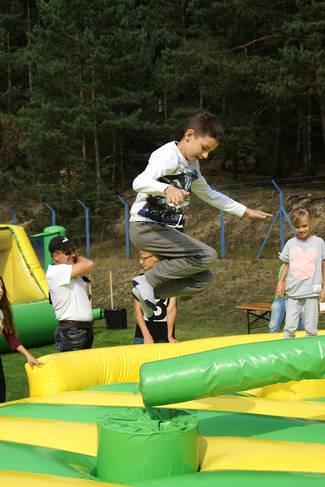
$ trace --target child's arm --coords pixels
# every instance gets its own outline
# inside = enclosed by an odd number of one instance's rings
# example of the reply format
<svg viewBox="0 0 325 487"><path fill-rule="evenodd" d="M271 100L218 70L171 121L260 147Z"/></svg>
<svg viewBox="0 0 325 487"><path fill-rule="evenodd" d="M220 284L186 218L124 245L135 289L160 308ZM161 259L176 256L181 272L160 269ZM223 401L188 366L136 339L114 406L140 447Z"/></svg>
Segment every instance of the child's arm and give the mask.
<svg viewBox="0 0 325 487"><path fill-rule="evenodd" d="M173 337L173 334L175 326L177 311L177 298L175 297L171 297L169 303L167 307L167 322L168 338L168 342L173 343L178 341Z"/></svg>
<svg viewBox="0 0 325 487"><path fill-rule="evenodd" d="M276 286L276 290L275 292L278 297L281 297L285 295L286 290L285 281L288 274L289 269L289 265L288 263L284 263L284 265L283 269Z"/></svg>
<svg viewBox="0 0 325 487"><path fill-rule="evenodd" d="M244 205L236 201L224 194L211 187L207 182L203 176L199 173L199 178L193 181L192 186L192 191L201 199L212 206L235 215L236 216L241 217L245 215L252 218L266 219L264 218L273 216L260 210L256 210L248 208ZM199 168L196 168L198 173L199 172Z"/></svg>
<svg viewBox="0 0 325 487"><path fill-rule="evenodd" d="M324 302L325 300L325 260L323 260L322 263L322 288L320 296L320 301Z"/></svg>
<svg viewBox="0 0 325 487"><path fill-rule="evenodd" d="M251 218L262 219L269 218L267 217L271 217L274 215L265 212L261 210L257 210L249 208L246 208L244 215L245 215Z"/></svg>
<svg viewBox="0 0 325 487"><path fill-rule="evenodd" d="M33 356L22 344L15 349L19 352L24 355L29 364L32 368L35 366L40 367L44 364Z"/></svg>
<svg viewBox="0 0 325 487"><path fill-rule="evenodd" d="M153 171L149 165L147 169L136 178L133 183L133 189L138 192L147 194L152 195L165 196L167 201L175 205L183 204L185 196L189 195L189 192L161 182L156 179L164 175L165 171Z"/></svg>
<svg viewBox="0 0 325 487"><path fill-rule="evenodd" d="M166 183L159 181L160 178L167 175L174 174L178 166L178 161L175 153L167 151L167 153L158 150L151 154L148 164L143 172L136 177L133 182L133 188L136 192L160 196L165 196L165 190L171 186Z"/></svg>
<svg viewBox="0 0 325 487"><path fill-rule="evenodd" d="M182 189L180 189L170 185L169 187L168 185L164 192L166 199L168 202L177 206L183 203L186 196L190 194L189 192Z"/></svg>
<svg viewBox="0 0 325 487"><path fill-rule="evenodd" d="M75 256L75 262L72 264L71 277L74 278L78 277L84 274L86 274L92 271L94 267L94 262L82 256Z"/></svg>
<svg viewBox="0 0 325 487"><path fill-rule="evenodd" d="M154 343L154 341L146 325L141 307L140 303L136 300L134 300L134 312L136 321L139 326L144 338L144 344L147 344Z"/></svg>

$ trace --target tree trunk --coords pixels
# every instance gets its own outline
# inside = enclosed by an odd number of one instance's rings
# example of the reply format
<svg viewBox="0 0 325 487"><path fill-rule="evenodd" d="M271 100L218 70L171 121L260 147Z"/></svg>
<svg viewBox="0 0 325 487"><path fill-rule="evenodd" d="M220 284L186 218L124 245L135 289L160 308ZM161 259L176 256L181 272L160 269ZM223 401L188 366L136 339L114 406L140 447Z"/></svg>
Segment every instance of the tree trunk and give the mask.
<svg viewBox="0 0 325 487"><path fill-rule="evenodd" d="M312 172L311 149L311 102L309 97L307 103L307 114L304 119L303 138L303 158L304 170L304 174L311 177L313 170Z"/></svg>
<svg viewBox="0 0 325 487"><path fill-rule="evenodd" d="M86 138L85 133L83 128L82 127L81 142L81 146L82 158L85 162L87 158L87 153ZM80 96L82 107L84 103L84 92L82 87L80 87Z"/></svg>
<svg viewBox="0 0 325 487"><path fill-rule="evenodd" d="M166 123L168 119L168 115L167 100L167 91L165 88L164 92L163 101L164 117Z"/></svg>
<svg viewBox="0 0 325 487"><path fill-rule="evenodd" d="M80 38L78 36L78 46L79 68L79 93L80 107L81 111L83 111L85 103L84 81L84 77L83 75L84 71L82 61L80 42ZM86 136L84 128L84 124L82 122L81 133L81 152L83 161L87 161L87 147Z"/></svg>
<svg viewBox="0 0 325 487"><path fill-rule="evenodd" d="M112 176L111 178L112 186L114 189L116 182L116 170L117 152L116 133L115 129L113 129L112 137L113 151L112 170Z"/></svg>
<svg viewBox="0 0 325 487"><path fill-rule="evenodd" d="M165 120L167 123L168 117L167 100L167 91L165 88L164 93L164 114Z"/></svg>
<svg viewBox="0 0 325 487"><path fill-rule="evenodd" d="M296 134L296 140L295 157L295 161L297 162L301 162L302 141L303 133L303 124L302 115L300 107L299 106L298 115L298 122Z"/></svg>
<svg viewBox="0 0 325 487"><path fill-rule="evenodd" d="M6 38L6 44L8 56L7 71L7 108L9 113L11 110L11 100L12 80L12 71L11 64L9 56L11 50L10 35L9 31L7 31Z"/></svg>
<svg viewBox="0 0 325 487"><path fill-rule="evenodd" d="M282 174L278 174L279 168L279 152L280 132L280 120L278 108L277 106L276 111L276 117L275 130L274 151L273 164L272 173L272 177L281 175Z"/></svg>
<svg viewBox="0 0 325 487"><path fill-rule="evenodd" d="M233 158L232 171L233 177L236 181L238 178L238 165L239 165L238 161L238 157L237 153L236 153Z"/></svg>
<svg viewBox="0 0 325 487"><path fill-rule="evenodd" d="M184 2L184 3L181 15L182 31L182 39L183 45L185 45L187 40L187 21L186 10L187 2Z"/></svg>
<svg viewBox="0 0 325 487"><path fill-rule="evenodd" d="M30 0L27 0L27 7L26 5L27 11L27 48L29 49L31 46L31 15L30 4ZM29 62L28 64L28 81L29 93L31 94L32 92L33 84L31 66Z"/></svg>
<svg viewBox="0 0 325 487"><path fill-rule="evenodd" d="M222 114L225 114L226 110L226 98L227 97L223 96L222 101Z"/></svg>
<svg viewBox="0 0 325 487"><path fill-rule="evenodd" d="M95 68L92 68L91 74L92 78L91 98L92 102L93 127L93 139L94 147L95 163L96 185L96 191L98 198L100 194L101 179L100 156L99 152L98 131L97 109L96 104L96 88L95 84L96 80L96 73Z"/></svg>
<svg viewBox="0 0 325 487"><path fill-rule="evenodd" d="M204 99L204 87L203 89L200 85L199 90L199 107L201 111L203 109Z"/></svg>
<svg viewBox="0 0 325 487"><path fill-rule="evenodd" d="M323 146L323 150L325 153L325 93L321 93L319 97L320 111L321 124L322 134Z"/></svg>
<svg viewBox="0 0 325 487"><path fill-rule="evenodd" d="M87 158L86 136L83 128L82 126L81 143L81 148L82 158L85 162ZM79 96L81 108L81 110L84 106L84 92L82 76L82 70L80 65L79 81L80 85L79 92Z"/></svg>
<svg viewBox="0 0 325 487"><path fill-rule="evenodd" d="M119 144L120 150L120 184L123 189L124 185L124 140L122 136Z"/></svg>

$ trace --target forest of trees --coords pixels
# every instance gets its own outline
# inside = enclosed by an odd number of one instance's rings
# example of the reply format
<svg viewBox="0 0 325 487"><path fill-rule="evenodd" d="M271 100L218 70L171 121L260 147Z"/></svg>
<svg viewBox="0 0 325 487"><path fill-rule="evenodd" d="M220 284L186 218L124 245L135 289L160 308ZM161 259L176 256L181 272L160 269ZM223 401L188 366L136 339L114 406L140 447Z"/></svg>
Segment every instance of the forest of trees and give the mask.
<svg viewBox="0 0 325 487"><path fill-rule="evenodd" d="M316 175L324 168L325 130L325 1L303 0L1 0L0 37L0 183L4 199L14 192L38 199L47 198L51 201L70 200L81 195L95 208L101 208L114 192L128 188L132 179L145 165L149 153L163 143L178 136L187 116L197 109L207 109L219 115L226 132L226 144L218 155L237 178L239 166L250 165L257 174L269 177L287 177L295 174Z"/></svg>

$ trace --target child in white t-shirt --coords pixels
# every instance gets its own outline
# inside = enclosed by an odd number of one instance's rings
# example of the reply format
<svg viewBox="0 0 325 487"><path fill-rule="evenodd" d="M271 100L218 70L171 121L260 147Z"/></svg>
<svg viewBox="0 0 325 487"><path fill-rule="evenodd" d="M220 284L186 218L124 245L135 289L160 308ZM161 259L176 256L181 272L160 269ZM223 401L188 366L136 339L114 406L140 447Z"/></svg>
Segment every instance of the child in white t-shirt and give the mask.
<svg viewBox="0 0 325 487"><path fill-rule="evenodd" d="M317 335L319 308L319 301L325 302L325 244L323 239L312 234L312 221L310 211L302 208L293 211L291 218L296 230L296 236L288 240L279 257L281 261L285 263L285 268L279 279L276 289L276 295L281 296L286 295L286 320L284 330L284 338L293 338L297 329L301 314L304 312L306 336L312 336Z"/></svg>
<svg viewBox="0 0 325 487"><path fill-rule="evenodd" d="M54 336L56 347L61 352L80 350L91 348L94 339L93 330L93 318L91 305L87 290L87 285L83 275L92 271L94 267L94 263L85 257L76 254L74 245L72 241L66 237L59 236L53 238L49 244L49 250L52 256L53 262L47 269L46 276L51 302L58 324Z"/></svg>

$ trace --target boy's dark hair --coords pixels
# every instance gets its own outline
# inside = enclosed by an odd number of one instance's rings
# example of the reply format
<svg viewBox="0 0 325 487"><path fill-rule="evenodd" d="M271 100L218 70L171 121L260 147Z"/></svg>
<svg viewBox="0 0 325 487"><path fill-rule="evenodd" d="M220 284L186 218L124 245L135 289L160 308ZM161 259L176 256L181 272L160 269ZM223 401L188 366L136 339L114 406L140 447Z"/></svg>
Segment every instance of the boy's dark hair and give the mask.
<svg viewBox="0 0 325 487"><path fill-rule="evenodd" d="M224 141L224 131L217 117L213 114L207 111L203 111L195 113L191 116L186 125L185 132L189 129L193 129L196 133L202 136L207 135L217 140L221 145Z"/></svg>
<svg viewBox="0 0 325 487"><path fill-rule="evenodd" d="M292 211L291 216L292 221L294 226L295 226L300 223L303 218L307 218L310 222L312 219L311 212L307 209L303 208L299 208L297 209Z"/></svg>

